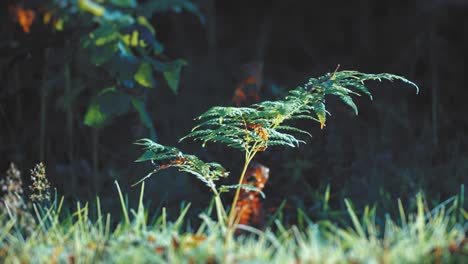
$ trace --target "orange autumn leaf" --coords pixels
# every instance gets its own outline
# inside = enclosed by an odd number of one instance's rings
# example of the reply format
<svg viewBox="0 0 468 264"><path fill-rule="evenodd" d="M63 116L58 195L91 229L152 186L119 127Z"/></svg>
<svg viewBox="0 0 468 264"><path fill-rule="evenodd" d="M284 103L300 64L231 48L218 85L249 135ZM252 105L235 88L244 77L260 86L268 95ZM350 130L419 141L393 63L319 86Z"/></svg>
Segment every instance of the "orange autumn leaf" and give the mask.
<svg viewBox="0 0 468 264"><path fill-rule="evenodd" d="M239 106L248 99L243 89L244 86L241 84L236 87L232 101L238 106Z"/></svg>
<svg viewBox="0 0 468 264"><path fill-rule="evenodd" d="M186 163L187 161L188 160L184 157L178 157L177 159L173 160L170 161L171 164L180 165L182 165Z"/></svg>
<svg viewBox="0 0 468 264"><path fill-rule="evenodd" d="M265 129L261 128L260 128L256 130L256 132L262 139L266 141L268 140L268 136L269 136L267 131Z"/></svg>
<svg viewBox="0 0 468 264"><path fill-rule="evenodd" d="M255 191L249 191L241 188L240 197L236 205L237 217L239 220L239 224L248 225L257 225L261 224L263 215L263 209L259 195L259 192ZM269 176L269 168L258 163L250 166L242 183L242 184L247 185L252 185L260 191L262 191L264 188Z"/></svg>
<svg viewBox="0 0 468 264"><path fill-rule="evenodd" d="M249 76L251 77L248 77L245 81L246 84L257 84L257 79L253 76Z"/></svg>
<svg viewBox="0 0 468 264"><path fill-rule="evenodd" d="M248 126L247 127L250 129L254 130L263 126L263 124L259 123L261 124L250 123L246 125Z"/></svg>
<svg viewBox="0 0 468 264"><path fill-rule="evenodd" d="M254 130L256 134L260 136L263 140L267 141L269 136L267 131L263 128L263 124L249 124L246 126L250 129Z"/></svg>
<svg viewBox="0 0 468 264"><path fill-rule="evenodd" d="M248 93L248 97L252 99L252 101L257 102L259 102L261 98L260 97L260 96L257 91L253 90L249 90Z"/></svg>
<svg viewBox="0 0 468 264"><path fill-rule="evenodd" d="M163 170L168 168L171 167L171 164L162 164L164 165L160 165L158 168L159 170Z"/></svg>
<svg viewBox="0 0 468 264"><path fill-rule="evenodd" d="M320 127L322 130L325 126L326 118L325 113L319 113L317 115L320 123Z"/></svg>
<svg viewBox="0 0 468 264"><path fill-rule="evenodd" d="M35 12L31 9L25 9L21 6L13 6L11 9L13 12L15 16L15 20L19 23L22 28L23 32L28 33L30 33L30 28L35 18Z"/></svg>
<svg viewBox="0 0 468 264"><path fill-rule="evenodd" d="M259 63L250 63L242 66L242 67L245 72L244 77L237 85L233 95L232 100L237 106L251 102L257 102L261 99L259 95L260 89L262 85L263 69L263 64Z"/></svg>

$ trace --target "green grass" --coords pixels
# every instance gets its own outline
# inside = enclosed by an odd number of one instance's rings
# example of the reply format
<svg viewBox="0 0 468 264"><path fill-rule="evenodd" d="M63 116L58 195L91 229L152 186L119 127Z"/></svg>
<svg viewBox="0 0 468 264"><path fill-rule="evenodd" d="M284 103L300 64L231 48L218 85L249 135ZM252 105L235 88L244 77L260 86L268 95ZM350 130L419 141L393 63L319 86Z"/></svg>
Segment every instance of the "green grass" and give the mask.
<svg viewBox="0 0 468 264"><path fill-rule="evenodd" d="M210 218L211 208L201 214L202 224L196 229L190 227L185 216L190 206L184 207L176 221L168 221L164 210L152 223L148 221L150 213L145 207L143 201L144 183L141 190L139 203L135 209L128 209L119 188L118 193L122 203L123 217L117 225L113 225L110 214L102 214L99 198L96 202L96 212L90 212L90 205L77 203L74 213L62 213L63 200L55 200L48 206L33 205L30 216L35 219L35 224L24 225L22 220L29 215L13 215L10 210L1 210L0 221L0 262L5 263L466 263L468 259L468 243L465 237L468 226L468 214L463 207L463 192L429 211L422 195L416 197L416 211L407 213L400 201L396 201L400 210L399 215L394 221L388 216L383 223L377 224L375 212L366 208L362 211L352 208L351 202L346 200L348 215L350 226L342 226L334 223L331 219L314 222L304 216L302 227L285 227L277 218L265 231L246 226L240 226L244 231L230 243L225 243L226 228ZM92 221L90 215L96 215Z"/></svg>

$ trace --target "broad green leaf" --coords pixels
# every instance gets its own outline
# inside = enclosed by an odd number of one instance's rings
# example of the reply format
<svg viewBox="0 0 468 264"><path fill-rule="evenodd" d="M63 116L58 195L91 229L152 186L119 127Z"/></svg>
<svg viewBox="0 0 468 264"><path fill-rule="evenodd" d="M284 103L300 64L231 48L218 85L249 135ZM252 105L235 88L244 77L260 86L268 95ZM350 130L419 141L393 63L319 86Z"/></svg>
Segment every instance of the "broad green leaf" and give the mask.
<svg viewBox="0 0 468 264"><path fill-rule="evenodd" d="M87 49L89 50L90 61L97 66L99 66L109 61L116 53L118 49L117 43L112 43L102 46L91 46Z"/></svg>
<svg viewBox="0 0 468 264"><path fill-rule="evenodd" d="M139 65L137 59L135 58L119 52L120 54L113 57L107 62L104 66L113 78L117 80L121 83L130 82L133 84L135 83L134 76L138 69Z"/></svg>
<svg viewBox="0 0 468 264"><path fill-rule="evenodd" d="M153 35L156 34L156 31L154 27L149 22L146 17L142 16L138 16L140 17L137 17L137 22L141 25L146 27L151 31Z"/></svg>
<svg viewBox="0 0 468 264"><path fill-rule="evenodd" d="M132 104L139 114L141 122L150 130L150 136L152 140L156 140L156 134L153 123L149 114L146 110L146 107L144 102L136 98L132 98L131 100Z"/></svg>
<svg viewBox="0 0 468 264"><path fill-rule="evenodd" d="M106 118L105 114L100 111L100 105L95 102L93 102L88 108L87 112L86 112L84 120L84 124L88 126L95 127L101 126L106 120Z"/></svg>
<svg viewBox="0 0 468 264"><path fill-rule="evenodd" d="M98 66L108 61L117 53L118 49L119 32L115 30L113 26L109 24L103 24L95 30L90 33L84 38L82 39L82 43L83 47L87 49L89 53L90 61L94 64Z"/></svg>
<svg viewBox="0 0 468 264"><path fill-rule="evenodd" d="M89 37L93 42L96 46L101 46L112 43L116 43L120 36L119 32L111 25L109 24L104 24L89 34Z"/></svg>
<svg viewBox="0 0 468 264"><path fill-rule="evenodd" d="M153 73L151 65L145 62L141 64L140 65L137 71L134 76L135 81L141 85L145 87L149 87L150 88L154 87L155 81L153 77Z"/></svg>
<svg viewBox="0 0 468 264"><path fill-rule="evenodd" d="M60 19L62 18L58 19L54 25L55 30L59 31L63 31L64 21L64 19Z"/></svg>
<svg viewBox="0 0 468 264"><path fill-rule="evenodd" d="M95 127L104 126L105 124L110 118L127 113L129 109L130 103L130 97L124 93L116 90L114 87L110 87L103 90L96 96L91 104L88 108L87 112L85 115L84 123L89 126Z"/></svg>
<svg viewBox="0 0 468 264"><path fill-rule="evenodd" d="M187 65L186 61L182 60L178 60L172 63L174 64L166 71L164 71L164 77L166 80L171 90L176 94L177 94L178 90L180 76L181 70L183 66Z"/></svg>
<svg viewBox="0 0 468 264"><path fill-rule="evenodd" d="M129 109L130 105L131 97L124 93L115 89L115 87L110 87L100 92L96 100L100 106L101 111L108 116L115 116L127 113Z"/></svg>

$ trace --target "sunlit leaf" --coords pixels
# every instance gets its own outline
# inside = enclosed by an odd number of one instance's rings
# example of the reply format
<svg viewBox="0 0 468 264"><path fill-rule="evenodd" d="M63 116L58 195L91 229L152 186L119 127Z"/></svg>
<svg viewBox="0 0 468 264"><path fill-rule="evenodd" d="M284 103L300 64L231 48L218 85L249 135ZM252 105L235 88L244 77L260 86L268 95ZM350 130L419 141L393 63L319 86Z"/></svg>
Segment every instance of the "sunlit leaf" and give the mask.
<svg viewBox="0 0 468 264"><path fill-rule="evenodd" d="M138 16L137 19L138 24L142 25L143 26L144 26L150 30L153 35L156 34L156 30L155 29L147 19L146 17L142 16Z"/></svg>
<svg viewBox="0 0 468 264"><path fill-rule="evenodd" d="M138 23L134 23L120 30L120 38L123 43L128 47L147 48L151 49L154 53L159 54L163 52L163 48L162 44L157 41L155 37L155 32L154 28L150 25L148 21L140 18ZM142 24L138 24L141 22Z"/></svg>
<svg viewBox="0 0 468 264"><path fill-rule="evenodd" d="M149 87L150 88L154 87L155 83L155 81L153 77L153 73L152 68L150 64L145 62L141 64L140 65L137 71L134 76L135 81L141 85L145 87Z"/></svg>
<svg viewBox="0 0 468 264"><path fill-rule="evenodd" d="M83 11L88 12L98 17L103 16L105 12L105 8L101 5L94 2L90 0L77 0L78 6L79 9Z"/></svg>
<svg viewBox="0 0 468 264"><path fill-rule="evenodd" d="M323 129L325 125L326 119L326 115L325 104L321 103L317 105L319 106L314 110L316 110L316 114L318 119L319 120L321 129Z"/></svg>
<svg viewBox="0 0 468 264"><path fill-rule="evenodd" d="M64 23L64 19L59 19L55 22L54 26L55 30L59 31L63 31Z"/></svg>
<svg viewBox="0 0 468 264"><path fill-rule="evenodd" d="M95 127L101 126L106 120L106 118L105 114L100 111L100 107L98 103L94 102L88 107L88 108L87 112L86 112L84 120L84 124L88 126Z"/></svg>
<svg viewBox="0 0 468 264"><path fill-rule="evenodd" d="M339 97L342 98L340 99L353 109L356 115L358 114L358 110L356 105L355 104L353 100L350 96L344 95Z"/></svg>
<svg viewBox="0 0 468 264"><path fill-rule="evenodd" d="M89 107L85 116L84 123L89 126L96 127L105 125L108 120L113 117L127 113L129 109L130 103L130 97L122 92L118 91L113 87L103 89L95 98Z"/></svg>

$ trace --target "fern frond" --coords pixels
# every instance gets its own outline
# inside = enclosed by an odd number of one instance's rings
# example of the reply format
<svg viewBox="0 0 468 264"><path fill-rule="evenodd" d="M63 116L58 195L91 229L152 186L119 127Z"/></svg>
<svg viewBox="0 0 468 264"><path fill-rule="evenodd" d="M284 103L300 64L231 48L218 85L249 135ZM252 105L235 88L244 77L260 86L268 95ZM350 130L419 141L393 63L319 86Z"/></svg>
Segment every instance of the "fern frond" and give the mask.
<svg viewBox="0 0 468 264"><path fill-rule="evenodd" d="M358 115L358 109L351 96L345 95L341 95L339 96L342 101L353 109L356 115Z"/></svg>
<svg viewBox="0 0 468 264"><path fill-rule="evenodd" d="M256 110L252 108L246 107L225 107L215 106L217 107L213 107L203 114L196 118L196 120L200 120L205 119L211 117L240 117L245 115L254 114L256 113Z"/></svg>
<svg viewBox="0 0 468 264"><path fill-rule="evenodd" d="M284 131L295 132L300 134L304 134L310 137L312 137L312 135L308 132L306 131L295 127L283 125L281 125L275 128L280 131L282 130Z"/></svg>
<svg viewBox="0 0 468 264"><path fill-rule="evenodd" d="M220 191L222 192L226 192L230 190L231 189L236 189L240 188L245 190L259 193L265 200L266 196L263 191L256 187L252 185L248 184L236 184L234 185L223 185L220 187Z"/></svg>
<svg viewBox="0 0 468 264"><path fill-rule="evenodd" d="M192 132L182 139L191 138L205 143L216 142L223 143L231 147L249 152L254 151L260 151L268 146L283 145L294 147L303 142L297 139L293 135L279 132L285 131L311 135L306 131L282 124L286 121L296 119L311 119L319 122L322 129L325 125L326 116L331 114L326 110L325 97L331 95L337 96L357 114L359 110L351 96L360 96L360 93L367 95L372 101L372 95L365 85L366 81L376 80L380 81L385 80L391 81L398 80L413 86L419 91L417 85L403 77L387 73L369 74L356 71L336 71L317 78L310 78L306 84L290 91L288 95L282 100L261 102L248 107L213 107L196 119L203 121L193 128Z"/></svg>
<svg viewBox="0 0 468 264"><path fill-rule="evenodd" d="M416 88L418 94L419 92L419 87L413 82L401 76L387 73L371 74L363 73L356 71L343 71L335 73L336 78L344 79L349 78L353 78L358 80L362 83L369 80L377 80L381 82L382 80L386 80L391 81L397 80L410 85Z"/></svg>
<svg viewBox="0 0 468 264"><path fill-rule="evenodd" d="M141 157L137 159L138 162L145 161L151 161L156 164L156 169L151 172L145 177L136 183L136 185L158 171L173 167L177 168L180 172L186 172L196 176L200 180L206 184L211 189L216 190L215 181L219 180L221 177L225 177L229 174L224 167L218 163L208 162L208 163L201 160L197 157L193 155L184 154L178 149L174 147L169 147L159 144L148 139L143 139L136 142L136 144L144 146L145 152Z"/></svg>
<svg viewBox="0 0 468 264"><path fill-rule="evenodd" d="M304 141L296 139L295 137L289 134L285 133L278 132L276 129L267 129L269 135L269 139L272 140L280 141L284 143L284 145L289 145L287 146L294 147L299 146L300 143L304 143Z"/></svg>

